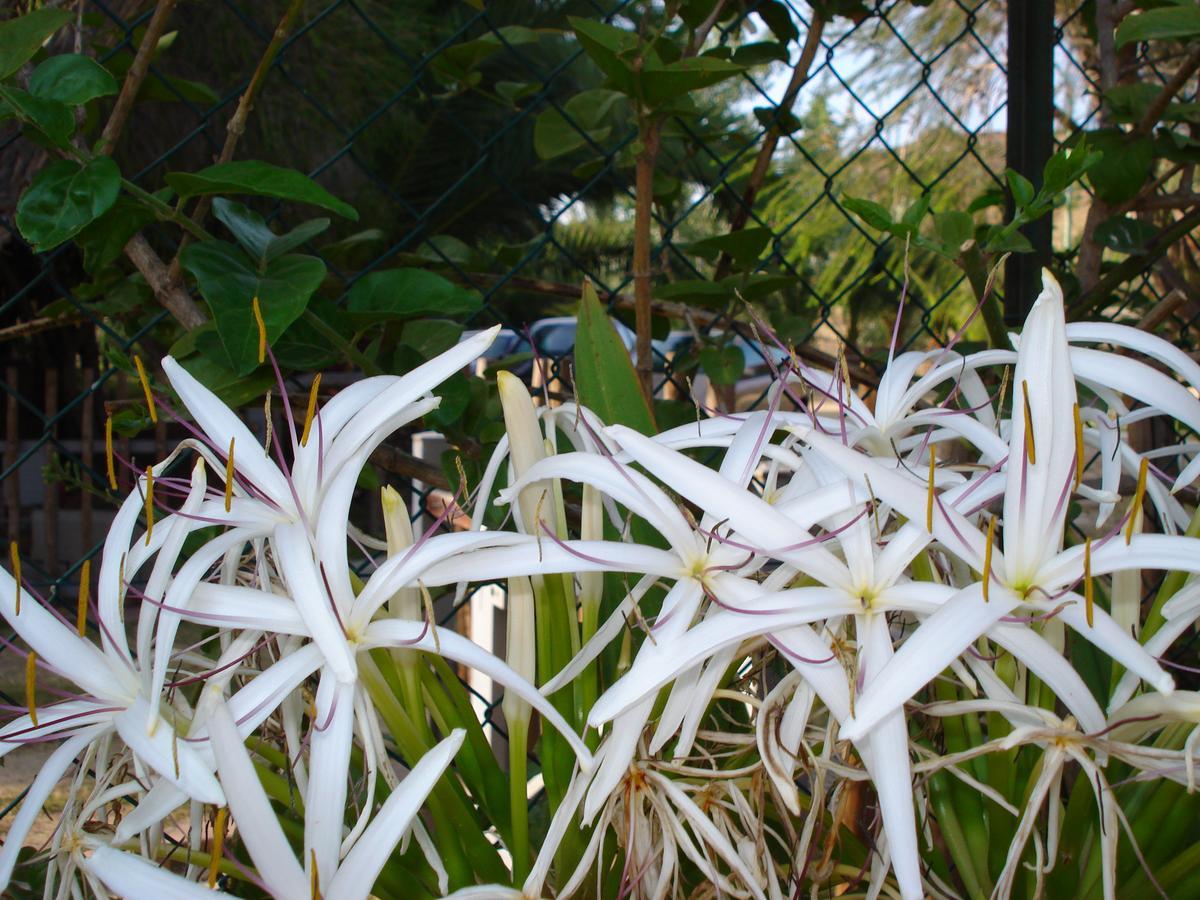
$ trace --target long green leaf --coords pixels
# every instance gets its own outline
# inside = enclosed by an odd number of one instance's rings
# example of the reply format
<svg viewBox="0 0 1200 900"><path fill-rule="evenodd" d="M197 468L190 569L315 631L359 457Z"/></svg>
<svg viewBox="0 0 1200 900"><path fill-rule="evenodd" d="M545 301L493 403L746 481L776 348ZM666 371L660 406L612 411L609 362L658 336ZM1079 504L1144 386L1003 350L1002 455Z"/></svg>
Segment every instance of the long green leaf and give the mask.
<svg viewBox="0 0 1200 900"><path fill-rule="evenodd" d="M606 423L626 425L647 435L655 431L654 418L641 390L639 381L625 346L618 336L590 283L585 282L579 309L575 351L575 369L576 391L579 401L594 412Z"/></svg>

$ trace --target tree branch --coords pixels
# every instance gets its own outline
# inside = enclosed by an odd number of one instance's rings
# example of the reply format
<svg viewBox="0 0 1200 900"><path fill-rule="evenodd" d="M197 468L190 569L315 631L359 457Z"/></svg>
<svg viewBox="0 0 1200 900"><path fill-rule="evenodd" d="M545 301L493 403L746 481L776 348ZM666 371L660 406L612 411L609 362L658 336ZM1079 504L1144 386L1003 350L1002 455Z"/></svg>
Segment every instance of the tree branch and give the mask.
<svg viewBox="0 0 1200 900"><path fill-rule="evenodd" d="M1135 135L1149 135L1171 101L1200 68L1200 47L1197 47L1185 60L1149 106L1146 112L1133 131Z"/></svg>
<svg viewBox="0 0 1200 900"><path fill-rule="evenodd" d="M110 154L118 142L136 98L147 75L152 57L166 26L168 19L176 4L176 0L158 0L156 8L149 22L132 64L129 69L116 102L95 149L96 154Z"/></svg>
<svg viewBox="0 0 1200 900"><path fill-rule="evenodd" d="M178 322L188 329L199 327L207 321L206 316L179 283L169 277L168 268L140 232L125 245L125 254L143 276L158 300Z"/></svg>

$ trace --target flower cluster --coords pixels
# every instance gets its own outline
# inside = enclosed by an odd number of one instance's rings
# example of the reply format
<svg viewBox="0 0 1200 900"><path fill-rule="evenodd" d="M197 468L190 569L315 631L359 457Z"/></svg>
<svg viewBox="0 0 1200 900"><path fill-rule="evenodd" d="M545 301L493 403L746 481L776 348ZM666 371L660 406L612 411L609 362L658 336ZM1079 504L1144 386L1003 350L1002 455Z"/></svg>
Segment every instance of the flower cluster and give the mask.
<svg viewBox="0 0 1200 900"><path fill-rule="evenodd" d="M864 883L869 896L1008 896L1042 890L1063 845L1064 793L1094 822L1097 888L1116 896L1121 833L1138 847L1112 780L1166 779L1194 791L1200 698L1176 687L1162 660L1200 617L1200 541L1185 499L1200 469L1198 445L1138 446L1135 425L1153 417L1200 432L1200 365L1140 330L1112 324L1065 324L1060 287L1050 277L1013 349L963 355L950 348L894 356L868 404L840 367L820 373L795 360L781 368L764 410L715 416L648 436L571 404L536 406L515 376L497 378L507 429L477 488L469 530L451 530L445 516L416 536L397 493L384 489L385 541L366 537L349 519L367 457L392 433L437 406L436 385L477 358L494 335L485 331L405 376L362 379L318 408L316 385L299 428L289 406L264 443L170 357L162 368L194 423L194 437L140 475L106 539L94 599L71 623L6 573L0 574L0 611L27 648L27 707L0 730L0 755L27 743L58 742L11 823L0 857L0 886L22 880L17 851L40 809L65 775L70 781L62 818L43 855L46 896L205 896L216 888L282 897L461 896L680 895L700 882L729 897L786 897L801 885ZM505 661L434 621L433 597L505 580L509 599ZM509 760L500 766L447 659L502 684ZM1142 571L1168 572L1152 606L1143 605ZM39 669L75 684L70 693L37 688ZM984 760L1025 761L1021 780ZM483 527L499 507L502 527Z"/></svg>

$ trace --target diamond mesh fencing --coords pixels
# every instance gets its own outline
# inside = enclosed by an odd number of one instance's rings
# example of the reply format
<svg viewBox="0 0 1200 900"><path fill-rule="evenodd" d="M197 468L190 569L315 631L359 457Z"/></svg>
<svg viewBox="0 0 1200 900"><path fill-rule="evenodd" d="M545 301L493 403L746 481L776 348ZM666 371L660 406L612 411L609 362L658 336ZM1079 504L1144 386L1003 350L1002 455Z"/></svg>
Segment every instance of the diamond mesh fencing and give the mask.
<svg viewBox="0 0 1200 900"><path fill-rule="evenodd" d="M695 416L692 404L748 407L764 397L766 362L743 313L742 296L764 310L774 330L816 365L828 367L843 354L857 383L868 393L886 358L901 293L907 301L898 332L901 349L947 341L976 304L970 286L955 265L868 228L842 204L847 194L901 209L927 194L935 211L964 208L976 196L1003 188L1007 91L1005 1L938 0L930 5L876 0L861 20L837 17L822 27L793 106L788 88L815 22L806 2L751 0L713 28L709 41L739 54L766 41L769 16L789 18L795 33L786 55L703 93L700 112L666 119L653 214L657 398L677 398L683 420ZM583 280L590 280L615 315L632 326L636 122L609 102L602 77L569 31L569 14L634 28L635 10L625 3L497 0L479 8L467 3L308 0L268 69L236 154L303 170L362 214L306 248L329 267L320 295L335 305L366 275L400 265L427 269L480 294L484 304L465 326L504 325L512 344L499 353L553 401L570 391L571 325L555 319L572 315ZM6 124L0 142L7 184L1 222L0 381L5 401L1 483L7 542L21 547L24 576L47 600L74 603L82 560L97 553L119 498L134 484L129 470L118 471L118 491L106 488L105 417L142 402L128 359L158 360L168 349L158 334L167 316L138 282L96 283L69 246L39 256L24 244L10 219L17 195L46 157ZM209 0L177 8L116 157L130 180L152 192L168 173L210 165L287 4ZM1066 4L1056 15L1055 134L1063 142L1097 115L1095 71L1080 5ZM409 432L375 458L377 476L409 491L424 523L451 495L438 434ZM146 3L84 0L80 19L87 49L116 72L127 70L154 8ZM185 431L164 420L137 433L117 434L117 458L146 462L164 456ZM737 332L746 359L742 378L729 387L707 385L698 350L723 345ZM496 631L502 601L486 586L465 607L438 609L471 634ZM1077 245L1086 201L1081 186L1054 218L1056 252ZM1145 278L1110 315L1126 317L1166 299L1162 280ZM747 261L738 271L706 241L730 233L732 222L748 237ZM370 533L381 532L377 504L364 495L359 522ZM177 250L171 228L148 234L166 260ZM1162 312L1179 334L1191 326L1186 304ZM294 224L296 210L282 205L264 209L275 223ZM262 395L245 413L263 429ZM326 392L353 377L326 371ZM292 379L292 398L305 398L309 381ZM765 175L754 173L770 140Z"/></svg>

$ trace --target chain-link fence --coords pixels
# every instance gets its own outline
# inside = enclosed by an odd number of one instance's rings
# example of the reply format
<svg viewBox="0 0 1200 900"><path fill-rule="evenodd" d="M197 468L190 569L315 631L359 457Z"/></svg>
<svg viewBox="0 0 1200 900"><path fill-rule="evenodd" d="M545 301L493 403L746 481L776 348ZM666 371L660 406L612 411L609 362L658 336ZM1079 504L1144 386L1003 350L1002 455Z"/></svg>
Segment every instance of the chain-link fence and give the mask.
<svg viewBox="0 0 1200 900"><path fill-rule="evenodd" d="M817 27L807 3L750 0L719 21L708 40L741 53L792 27L784 55L706 93L700 113L668 119L652 228L657 321L674 331L658 336L655 380L658 396L691 396L710 404L754 403L752 378L732 393L697 396L696 348L727 341L743 306L731 293L705 289L731 274L706 240L728 233L735 221L758 242L736 288L763 308L781 337L827 366L843 352L858 383L868 392L887 351L900 294L908 298L899 337L906 348L945 341L976 303L959 268L869 229L842 205L846 195L867 196L896 209L929 194L934 210L954 209L1003 186L1008 72L1006 14L1004 0L876 1L862 18L836 18ZM528 335L544 365L536 379L555 388L570 381L555 353L570 353L570 334L536 325L572 313L582 280L590 279L618 316L630 311L636 124L631 117L600 110L603 80L569 31L568 13L634 26L635 9L596 2L387 3L382 0L309 0L270 66L237 154L303 169L362 213L358 225L340 224L329 242L307 248L329 266L322 295L336 302L364 275L399 264L427 268L481 293L484 306L467 327L501 323L512 331L517 352ZM98 550L118 496L133 484L127 471L114 494L105 490L105 414L139 402L140 385L112 360L120 354L156 359L166 351L155 331L166 318L135 280L97 284L67 246L39 257L24 244L10 221L17 192L46 157L10 128L0 145L9 194L1 224L4 270L0 309L0 381L5 399L2 487L7 539L22 548L24 576L48 599L74 597L81 561ZM178 7L117 154L131 181L155 191L168 171L198 169L218 155L234 111L287 4L207 0ZM1056 14L1054 103L1041 104L1063 141L1096 116L1095 62L1081 4L1068 4ZM127 69L154 7L146 3L82 0L78 25L80 45L118 73ZM447 485L434 460L411 461L439 442L429 434L397 439L404 465L382 473L416 491ZM125 460L159 458L179 435L165 422L138 435L117 436L117 455ZM1055 250L1076 244L1087 202L1079 188L1053 220ZM788 93L808 34L822 27L793 107ZM164 228L150 237L168 260L176 249ZM1162 282L1146 277L1134 290L1161 300ZM1190 325L1186 306L1172 308L1176 334ZM760 175L763 145L773 134L778 142ZM743 340L748 371L762 347ZM286 223L296 211L276 206L269 214Z"/></svg>

